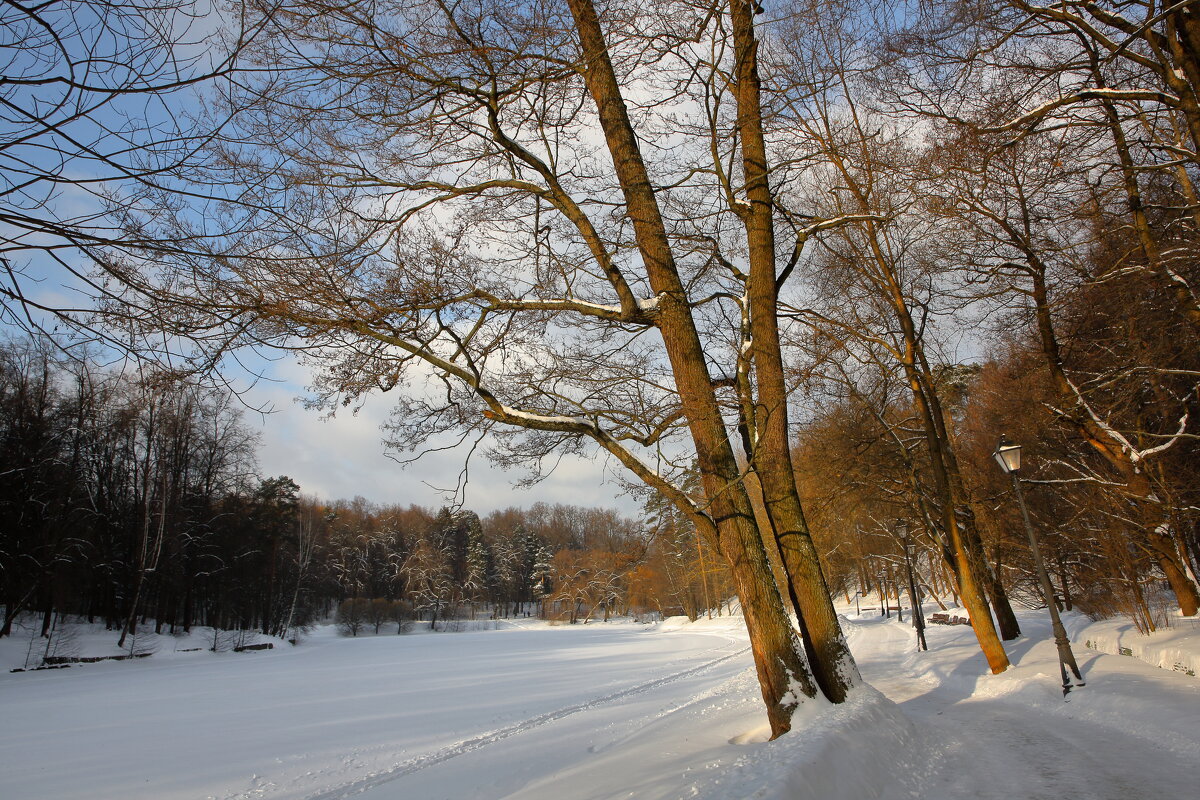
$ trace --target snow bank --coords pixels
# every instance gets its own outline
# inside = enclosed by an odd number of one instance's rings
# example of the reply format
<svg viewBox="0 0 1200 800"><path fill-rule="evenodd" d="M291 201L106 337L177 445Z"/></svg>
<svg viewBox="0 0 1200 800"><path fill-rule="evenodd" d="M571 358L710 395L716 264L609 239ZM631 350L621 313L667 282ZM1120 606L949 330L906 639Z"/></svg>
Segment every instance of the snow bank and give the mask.
<svg viewBox="0 0 1200 800"><path fill-rule="evenodd" d="M744 731L728 740L742 749L731 759L714 753L708 770L689 770L687 790L664 791L661 797L754 798L758 800L871 800L875 798L893 798L909 793L911 778L930 764L930 751L898 705L865 683L854 690L846 702L836 706L822 699L807 699L796 711L790 733L769 742L769 728L758 704L744 720ZM744 639L746 635L742 617L725 617L687 622L686 618L671 618L663 622L660 629L718 632ZM758 692L751 668L742 674L740 684L743 695L754 701Z"/></svg>
<svg viewBox="0 0 1200 800"><path fill-rule="evenodd" d="M179 658L204 658L214 654L232 653L236 650L254 652L268 649L291 648L290 644L279 638L266 636L250 631L222 631L198 626L186 634L154 634L151 628L145 628L135 636L128 637L125 647L117 647L120 631L106 630L102 624L75 623L58 627L48 640L40 637L40 620L27 616L16 622L12 636L0 639L0 670L39 669L45 659L72 665L88 661L153 656L154 662Z"/></svg>
<svg viewBox="0 0 1200 800"><path fill-rule="evenodd" d="M101 659L123 659L153 656L155 662L177 658L202 658L207 654L241 653L293 647L289 641L252 631L228 631L196 626L189 632L155 634L152 627L144 626L136 636L129 637L124 648L117 647L119 631L107 630L103 624L75 622L57 628L48 640L40 636L41 618L25 615L14 624L14 635L0 639L0 671L39 669L46 663L66 663L72 666ZM415 622L400 635L394 622L375 633L373 626L366 626L355 636L345 635L336 625L324 624L298 635L301 645L310 640L363 639L369 638L473 632L547 626L543 620L518 618L509 620L469 619L439 621L438 631L431 631L429 621Z"/></svg>
<svg viewBox="0 0 1200 800"><path fill-rule="evenodd" d="M1165 669L1076 645L1088 685L1063 698L1045 612L1020 612L1024 636L1009 645L1014 667L992 676L968 626L930 626L928 651L917 652L909 625L871 615L843 620L851 647L867 681L842 705L807 699L797 711L792 732L771 742L741 617L550 626L537 620L514 620L493 630L451 635L340 637L332 626L318 628L302 645L255 653L210 652L207 633L185 638L159 637L155 657L51 672L1 673L0 796L7 800L195 800L314 800L318 798L498 800L682 800L900 800L1010 800L1015 797L1184 797L1194 795L1200 681L1169 669L1197 652L1191 621L1146 639L1118 620L1096 623L1068 614L1074 633L1162 661ZM40 640L30 629L0 645L0 661L19 667ZM113 632L81 630L69 648L84 656L113 651Z"/></svg>
<svg viewBox="0 0 1200 800"><path fill-rule="evenodd" d="M1159 667L1193 676L1200 674L1200 619L1182 617L1177 612L1169 620L1169 626L1148 635L1141 634L1131 620L1122 617L1096 621L1077 613L1064 614L1062 619L1072 641L1089 649L1109 654L1130 656Z"/></svg>

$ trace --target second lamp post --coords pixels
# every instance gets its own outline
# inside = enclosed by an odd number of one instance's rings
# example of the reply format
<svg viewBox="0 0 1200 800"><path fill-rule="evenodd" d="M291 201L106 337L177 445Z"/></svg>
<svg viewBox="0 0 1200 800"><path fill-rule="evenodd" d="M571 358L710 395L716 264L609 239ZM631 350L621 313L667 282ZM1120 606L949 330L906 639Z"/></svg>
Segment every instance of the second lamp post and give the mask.
<svg viewBox="0 0 1200 800"><path fill-rule="evenodd" d="M908 586L908 590L912 612L912 622L917 634L917 647L918 651L928 650L925 635L925 623L920 601L920 595L916 586L913 563L912 543L909 536L908 525L905 520L900 519L896 520L896 532L900 540L904 552Z"/></svg>
<svg viewBox="0 0 1200 800"><path fill-rule="evenodd" d="M1058 653L1064 697L1071 691L1072 686L1068 670L1076 677L1078 686L1085 685L1060 616L1053 587L1040 552L1039 544L1030 520L1017 475L1021 465L1021 446L1012 442L1002 435L993 456L1005 473L1010 477L1026 529L1040 584L1047 603Z"/></svg>

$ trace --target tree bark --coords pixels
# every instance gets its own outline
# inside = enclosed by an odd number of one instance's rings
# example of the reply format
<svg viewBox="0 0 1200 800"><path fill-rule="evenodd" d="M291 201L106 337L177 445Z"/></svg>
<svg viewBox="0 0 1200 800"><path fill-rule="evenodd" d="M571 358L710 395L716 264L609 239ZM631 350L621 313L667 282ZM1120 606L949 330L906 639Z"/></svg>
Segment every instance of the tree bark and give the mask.
<svg viewBox="0 0 1200 800"><path fill-rule="evenodd" d="M914 401L923 424L934 482L942 500L942 525L949 538L950 550L953 556L959 596L970 617L973 630L993 674L1003 672L1010 663L996 629L979 577L978 561L960 522L957 510L962 503L961 481L952 480L947 457L949 449L941 407L931 386L932 376L921 356L916 332L904 302L897 289L894 298L907 350L902 362Z"/></svg>
<svg viewBox="0 0 1200 800"><path fill-rule="evenodd" d="M590 0L568 0L583 52L585 82L596 108L650 283L659 300L658 324L695 449L704 490L717 531L717 546L730 565L750 637L751 646L773 736L789 731L792 713L801 700L796 691L813 697L815 688L770 571L748 497L724 425L684 287L677 270L667 234L613 68L595 9Z"/></svg>
<svg viewBox="0 0 1200 800"><path fill-rule="evenodd" d="M751 355L755 371L758 396L754 411L754 423L757 435L750 458L763 490L764 503L787 575L787 588L804 636L803 641L813 674L824 695L834 703L842 702L859 675L841 631L800 502L790 450L787 397L777 315L778 301L775 242L772 217L774 202L769 183L768 159L760 105L761 90L757 68L757 44L753 29L753 10L748 0L730 0L734 39L737 115L749 207L741 214L747 233L749 260L748 296L750 311Z"/></svg>

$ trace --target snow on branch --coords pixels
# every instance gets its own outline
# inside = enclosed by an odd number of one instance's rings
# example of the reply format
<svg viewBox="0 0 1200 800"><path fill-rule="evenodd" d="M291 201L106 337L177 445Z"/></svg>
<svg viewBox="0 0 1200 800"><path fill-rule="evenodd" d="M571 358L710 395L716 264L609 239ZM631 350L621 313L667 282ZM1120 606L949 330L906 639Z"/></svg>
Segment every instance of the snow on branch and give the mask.
<svg viewBox="0 0 1200 800"><path fill-rule="evenodd" d="M637 299L631 309L627 310L618 305L601 304L570 298L546 300L505 299L481 290L470 293L473 298L484 301L490 310L499 311L538 311L571 312L589 317L628 324L651 325L658 309L658 298L647 299Z"/></svg>
<svg viewBox="0 0 1200 800"><path fill-rule="evenodd" d="M1165 442L1157 446L1139 450L1128 438L1100 417L1072 380L1064 375L1064 379L1074 394L1077 402L1100 432L1117 445L1135 467L1139 465L1147 458L1162 453L1174 446L1180 439L1184 438L1189 418L1190 412L1185 410L1179 421L1176 433L1167 435Z"/></svg>

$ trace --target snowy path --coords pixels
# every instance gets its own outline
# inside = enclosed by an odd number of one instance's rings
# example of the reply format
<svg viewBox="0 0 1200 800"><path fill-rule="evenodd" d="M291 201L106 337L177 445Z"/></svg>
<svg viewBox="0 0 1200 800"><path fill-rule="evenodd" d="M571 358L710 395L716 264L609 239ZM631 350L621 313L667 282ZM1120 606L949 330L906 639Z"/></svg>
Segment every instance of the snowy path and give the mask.
<svg viewBox="0 0 1200 800"><path fill-rule="evenodd" d="M1032 614L1022 617L1022 627L1031 635L1008 645L1016 666L1006 676L982 675L983 663L969 628L930 628L930 645L943 651L915 656L911 629L875 620L854 626L850 640L868 681L890 698L916 726L920 745L929 753L928 766L914 794L926 799L1035 800L1069 797L1109 800L1198 796L1195 768L1200 751L1196 744L1200 717L1200 687L1193 679L1163 671L1128 658L1095 655L1076 647L1089 686L1074 690L1064 703L1058 684L1054 647L1047 639L1048 626Z"/></svg>
<svg viewBox="0 0 1200 800"><path fill-rule="evenodd" d="M712 800L903 800L1036 800L1065 797L1122 800L1196 797L1195 765L1200 762L1200 680L1150 666L1131 658L1077 650L1089 684L1062 702L1054 653L1038 613L1021 616L1029 635L1009 647L1016 666L1001 676L989 676L968 627L930 627L931 652L913 653L911 628L871 617L846 623L852 647L872 689L863 689L845 706L806 702L790 735L767 743L764 717L740 619L646 628L628 623L562 627L528 626L488 632L339 639L326 631L302 646L257 654L165 653L137 662L95 664L64 671L0 675L0 797L4 800L201 800L502 800L671 800L694 797Z"/></svg>

